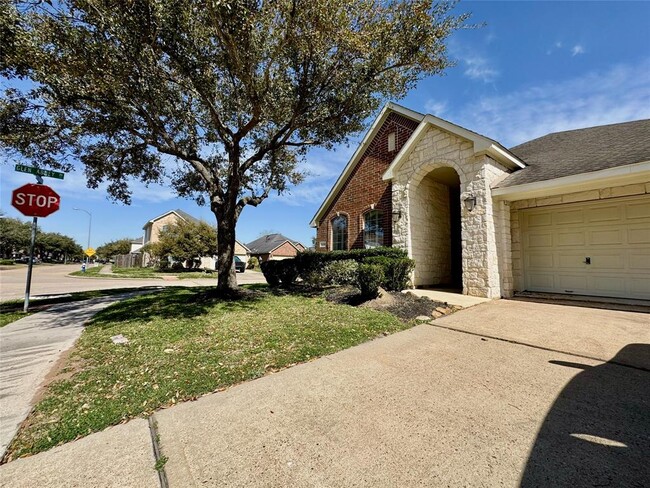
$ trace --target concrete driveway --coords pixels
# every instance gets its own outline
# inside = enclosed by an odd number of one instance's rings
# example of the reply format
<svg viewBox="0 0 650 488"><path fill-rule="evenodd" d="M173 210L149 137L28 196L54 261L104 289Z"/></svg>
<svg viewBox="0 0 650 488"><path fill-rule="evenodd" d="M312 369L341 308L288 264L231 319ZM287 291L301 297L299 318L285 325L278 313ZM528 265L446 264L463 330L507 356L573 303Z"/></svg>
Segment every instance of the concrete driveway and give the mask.
<svg viewBox="0 0 650 488"><path fill-rule="evenodd" d="M31 296L60 294L83 291L150 286L209 286L216 283L216 279L203 279L168 281L157 279L130 279L70 277L69 273L80 270L80 265L38 265L33 268ZM0 268L0 301L23 298L24 294L27 268L26 266ZM237 274L238 283L266 283L262 273L247 270L246 272Z"/></svg>
<svg viewBox="0 0 650 488"><path fill-rule="evenodd" d="M650 372L644 370L643 358L650 355L648 315L559 305L506 301L482 304L438 321L386 337L159 412L155 416L169 486L362 487L466 486L471 487L537 487L650 486L650 470L646 457L650 451ZM0 468L0 479L8 486L80 486L91 472L94 484L104 486L137 486L128 482L151 469L153 458L140 455L149 433L140 424L128 423L33 457L15 461ZM571 353L559 334L584 338L570 343ZM128 451L130 446L140 446L117 463L115 453ZM158 486L153 479L139 486Z"/></svg>

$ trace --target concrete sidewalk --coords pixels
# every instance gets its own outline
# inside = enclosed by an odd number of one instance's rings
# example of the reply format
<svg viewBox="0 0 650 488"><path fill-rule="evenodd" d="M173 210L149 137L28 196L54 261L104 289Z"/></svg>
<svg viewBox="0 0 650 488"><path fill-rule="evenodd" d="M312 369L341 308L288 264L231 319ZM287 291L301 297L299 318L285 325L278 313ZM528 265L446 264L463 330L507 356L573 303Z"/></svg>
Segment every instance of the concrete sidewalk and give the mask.
<svg viewBox="0 0 650 488"><path fill-rule="evenodd" d="M164 468L170 487L240 486L271 487L517 486L528 488L543 486L650 486L650 468L646 460L650 447L650 372L544 348L544 344L553 345L556 331L567 325L562 318L575 311L554 312L553 305L536 304L536 308L501 312L516 314L520 323L546 316L549 335L536 331L537 344L525 345L482 336L475 331L450 330L454 318L454 328L490 318L491 311L510 306L491 301L459 313L304 364L154 414L163 455L169 458ZM0 487L118 486L158 486L151 435L144 420L136 420L29 458L21 459L0 467ZM650 356L650 343L624 343L642 333L645 321L634 327L627 317L610 315L588 319L593 310L584 309L581 316L593 329L602 319L612 328L628 328L627 333L602 359Z"/></svg>
<svg viewBox="0 0 650 488"><path fill-rule="evenodd" d="M51 369L63 352L70 348L82 333L85 322L98 312L115 302L143 292L134 292L57 305L51 307L44 311L26 317L0 328L0 458L2 457L21 424L32 409L32 400Z"/></svg>

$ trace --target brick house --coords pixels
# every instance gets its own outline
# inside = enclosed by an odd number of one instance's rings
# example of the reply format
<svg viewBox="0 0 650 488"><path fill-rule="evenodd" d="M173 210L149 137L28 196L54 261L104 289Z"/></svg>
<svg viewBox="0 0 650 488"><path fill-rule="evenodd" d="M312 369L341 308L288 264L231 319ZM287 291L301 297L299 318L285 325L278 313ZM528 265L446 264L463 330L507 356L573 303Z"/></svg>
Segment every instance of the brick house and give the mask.
<svg viewBox="0 0 650 488"><path fill-rule="evenodd" d="M465 294L494 298L511 296L517 290L645 299L650 299L650 119L550 134L509 149L494 140L434 116L422 114L391 103L382 110L310 223L317 228L316 250L323 251L389 245L404 248L416 263L412 279L414 286L449 286L461 288Z"/></svg>
<svg viewBox="0 0 650 488"><path fill-rule="evenodd" d="M298 252L305 250L305 247L299 242L290 239L281 234L276 233L262 236L255 240L248 243L247 247L250 251L251 257L256 257L261 262L272 260L279 260L291 258L296 256Z"/></svg>

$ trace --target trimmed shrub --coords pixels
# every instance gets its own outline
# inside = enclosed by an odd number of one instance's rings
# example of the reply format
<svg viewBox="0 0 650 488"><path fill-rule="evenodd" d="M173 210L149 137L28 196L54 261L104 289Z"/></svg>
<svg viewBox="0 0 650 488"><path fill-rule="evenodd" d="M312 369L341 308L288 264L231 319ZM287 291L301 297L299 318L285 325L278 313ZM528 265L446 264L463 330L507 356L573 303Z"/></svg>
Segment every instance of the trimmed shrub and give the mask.
<svg viewBox="0 0 650 488"><path fill-rule="evenodd" d="M253 256L248 261L247 265L247 269L260 269L260 265L259 261L257 257Z"/></svg>
<svg viewBox="0 0 650 488"><path fill-rule="evenodd" d="M329 263L325 265L320 273L325 283L333 285L352 285L356 283L359 264L353 260L337 260Z"/></svg>
<svg viewBox="0 0 650 488"><path fill-rule="evenodd" d="M288 287L294 284L297 279L299 275L298 269L296 263L294 259L284 259L286 260L277 261L278 265L277 264L278 275L281 282L284 287Z"/></svg>
<svg viewBox="0 0 650 488"><path fill-rule="evenodd" d="M382 267L384 278L381 286L389 291L401 291L407 287L409 282L409 276L415 265L414 260L404 257L398 258L394 258L382 256L376 256L365 259L364 263L371 264L376 264Z"/></svg>
<svg viewBox="0 0 650 488"><path fill-rule="evenodd" d="M383 279L383 271L381 266L377 264L361 264L358 266L357 281L357 286L359 287L362 297L366 299L371 299L377 297L379 288Z"/></svg>
<svg viewBox="0 0 650 488"><path fill-rule="evenodd" d="M280 261L273 261L269 260L261 263L261 270L269 286L276 287L280 285L279 265Z"/></svg>
<svg viewBox="0 0 650 488"><path fill-rule="evenodd" d="M346 251L332 251L324 253L321 252L309 251L298 253L295 259L300 277L307 282L311 282L311 278L314 274L322 270L327 263L338 261L353 260L359 263L365 262L369 258L376 257L399 258L407 258L407 252L401 249L390 247L378 247L367 249L357 249Z"/></svg>

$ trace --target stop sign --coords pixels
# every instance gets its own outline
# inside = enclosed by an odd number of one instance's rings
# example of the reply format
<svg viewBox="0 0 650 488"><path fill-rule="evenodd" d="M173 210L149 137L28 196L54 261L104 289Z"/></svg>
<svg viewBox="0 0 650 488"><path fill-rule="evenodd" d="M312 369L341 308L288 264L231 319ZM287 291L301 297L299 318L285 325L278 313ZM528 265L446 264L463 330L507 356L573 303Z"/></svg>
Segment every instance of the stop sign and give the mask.
<svg viewBox="0 0 650 488"><path fill-rule="evenodd" d="M23 214L29 217L46 217L59 210L60 202L60 196L51 188L45 185L37 184L26 184L12 191L12 200L11 204Z"/></svg>

